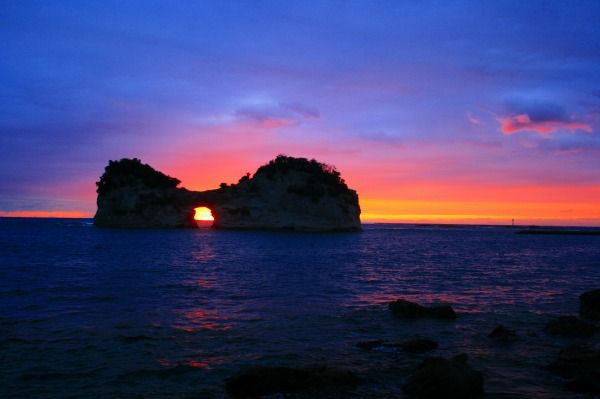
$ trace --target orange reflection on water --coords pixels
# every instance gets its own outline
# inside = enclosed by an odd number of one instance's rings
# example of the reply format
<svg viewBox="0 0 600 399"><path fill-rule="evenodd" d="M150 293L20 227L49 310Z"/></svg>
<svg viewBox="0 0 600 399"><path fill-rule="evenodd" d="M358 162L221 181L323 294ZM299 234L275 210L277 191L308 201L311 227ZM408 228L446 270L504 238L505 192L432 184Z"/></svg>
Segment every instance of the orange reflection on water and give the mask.
<svg viewBox="0 0 600 399"><path fill-rule="evenodd" d="M195 309L184 313L184 316L187 321L186 323L175 326L177 329L191 333L204 330L219 331L227 331L231 330L232 326L224 323L224 319L215 311L208 311L199 309Z"/></svg>
<svg viewBox="0 0 600 399"><path fill-rule="evenodd" d="M196 281L196 285L203 288L207 289L211 289L216 287L216 283L215 283L214 279L204 278L200 278Z"/></svg>
<svg viewBox="0 0 600 399"><path fill-rule="evenodd" d="M189 366L197 368L208 368L209 366L209 364L205 362L203 362L196 360L192 359L185 363Z"/></svg>
<svg viewBox="0 0 600 399"><path fill-rule="evenodd" d="M194 359L195 358L184 360L183 362L169 359L159 359L158 362L162 367L168 368L172 368L180 366L184 366L196 368L201 369L208 369L212 366L224 363L224 358L217 356L207 356L202 358L202 360Z"/></svg>

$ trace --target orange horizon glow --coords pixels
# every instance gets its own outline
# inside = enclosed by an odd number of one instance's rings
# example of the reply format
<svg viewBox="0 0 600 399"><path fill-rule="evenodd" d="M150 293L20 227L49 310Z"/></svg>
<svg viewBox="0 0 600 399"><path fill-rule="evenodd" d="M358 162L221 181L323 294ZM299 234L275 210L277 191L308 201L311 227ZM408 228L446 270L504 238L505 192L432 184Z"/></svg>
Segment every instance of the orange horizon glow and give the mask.
<svg viewBox="0 0 600 399"><path fill-rule="evenodd" d="M565 199L544 201L539 198L533 198L529 201L521 201L517 198L512 200L494 201L479 198L472 201L464 201L451 199L433 200L399 200L382 198L378 199L364 197L360 199L361 212L361 221L365 223L414 223L437 224L477 224L510 225L513 218L516 225L560 225L583 226L600 226L600 210L597 199L591 198L586 200L572 201ZM81 211L15 211L13 212L0 212L0 217L49 218L92 218L94 213ZM194 220L201 222L215 221L209 208L199 207L195 209Z"/></svg>
<svg viewBox="0 0 600 399"><path fill-rule="evenodd" d="M199 221L214 221L214 218L210 209L206 207L198 207L194 209L195 211L194 220Z"/></svg>
<svg viewBox="0 0 600 399"><path fill-rule="evenodd" d="M0 217L31 218L89 218L93 217L93 214L89 212L79 211L51 211L42 210L38 211L12 211L4 212L0 211Z"/></svg>
<svg viewBox="0 0 600 399"><path fill-rule="evenodd" d="M358 191L361 210L361 221L365 223L481 224L510 225L513 218L516 225L543 225L600 226L600 184L545 184L539 185L460 182L439 182L411 180L399 181L389 185L379 179L373 179L371 172L342 167L349 186ZM95 210L87 207L79 210L52 210L0 211L0 217L61 218L92 218ZM219 185L205 180L213 175L190 176L182 182L181 187L200 190ZM213 222L214 218L209 208L197 207L193 218L200 222ZM241 175L232 170L252 170L248 165L235 164L230 167L232 176ZM236 178L224 178L219 181L236 182ZM169 174L176 176L169 168L165 168ZM190 169L196 170L196 165L188 165ZM86 202L92 203L92 194Z"/></svg>

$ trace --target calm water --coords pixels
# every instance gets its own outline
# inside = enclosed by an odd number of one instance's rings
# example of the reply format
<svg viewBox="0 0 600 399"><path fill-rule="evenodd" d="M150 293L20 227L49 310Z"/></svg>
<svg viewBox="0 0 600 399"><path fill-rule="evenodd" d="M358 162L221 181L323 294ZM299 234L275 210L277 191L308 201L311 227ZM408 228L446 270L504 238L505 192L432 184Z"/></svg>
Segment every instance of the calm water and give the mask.
<svg viewBox="0 0 600 399"><path fill-rule="evenodd" d="M420 335L440 341L439 356L469 352L471 364L485 373L488 397L525 397L548 398L574 397L562 388L562 382L541 368L568 340L550 338L541 331L545 322L554 315L576 313L578 294L600 285L600 236L540 236L516 235L512 229L476 227L451 228L393 225L367 225L362 233L334 234L308 234L199 230L113 230L93 228L90 220L34 220L0 219L0 397L224 398L223 380L245 365L283 365L326 364L352 368L364 377L365 382L351 394L355 397L403 398L401 387L410 370L425 356L389 351L364 352L354 346L360 341L374 339L405 339ZM391 318L385 303L399 296L424 303L447 301L461 314L455 323L430 321L406 322ZM486 335L499 322L516 329L521 339L508 347L490 344Z"/></svg>

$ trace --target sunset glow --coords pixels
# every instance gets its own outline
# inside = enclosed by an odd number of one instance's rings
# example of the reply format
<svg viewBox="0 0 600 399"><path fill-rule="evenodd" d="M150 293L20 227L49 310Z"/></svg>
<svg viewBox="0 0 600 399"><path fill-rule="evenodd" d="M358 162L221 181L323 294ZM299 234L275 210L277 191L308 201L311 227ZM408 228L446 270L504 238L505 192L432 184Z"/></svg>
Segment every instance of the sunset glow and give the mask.
<svg viewBox="0 0 600 399"><path fill-rule="evenodd" d="M20 211L0 212L0 217L15 217L38 218L88 218L93 216L90 212L76 211L45 211L41 210L39 211Z"/></svg>
<svg viewBox="0 0 600 399"><path fill-rule="evenodd" d="M55 5L47 8L24 4L6 10L3 42L10 65L0 78L5 94L0 108L0 216L92 217L96 211L95 184L108 161L133 156L180 180L182 188L205 191L236 182L279 154L311 158L336 166L350 187L359 193L363 221L507 224L514 218L524 223L600 225L600 86L597 55L600 33L598 2L573 6L556 2L544 6L544 24L530 23L540 15L536 6L514 2L515 6L476 2L445 7L423 2L329 3L315 8L306 3L276 2L263 10L252 4L224 5L219 9L206 6L171 6L159 12L140 15L134 2L115 11L114 7ZM212 221L209 211L196 212L196 220ZM64 27L78 25L78 41ZM284 39L294 37L293 47Z"/></svg>
<svg viewBox="0 0 600 399"><path fill-rule="evenodd" d="M199 207L194 209L195 211L194 220L199 221L214 221L214 218L210 209L206 207Z"/></svg>

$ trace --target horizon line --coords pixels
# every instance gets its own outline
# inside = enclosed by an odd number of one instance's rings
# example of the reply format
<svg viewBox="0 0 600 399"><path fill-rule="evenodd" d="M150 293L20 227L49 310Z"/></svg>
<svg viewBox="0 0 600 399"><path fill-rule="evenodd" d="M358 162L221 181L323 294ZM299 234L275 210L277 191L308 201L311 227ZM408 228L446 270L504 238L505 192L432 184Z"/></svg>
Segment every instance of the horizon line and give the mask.
<svg viewBox="0 0 600 399"><path fill-rule="evenodd" d="M397 224L408 225L454 226L482 226L505 227L523 228L538 227L550 228L554 227L563 228L600 228L600 224L550 224L528 223L519 224L505 223L495 223L491 222L485 223L476 222L428 221L412 221L400 220L396 221L390 220L385 221L375 220L370 220L362 221L361 219L361 224L371 225L382 224L399 225ZM78 220L93 220L94 216L69 216L45 215L10 215L0 212L0 219L55 219Z"/></svg>

